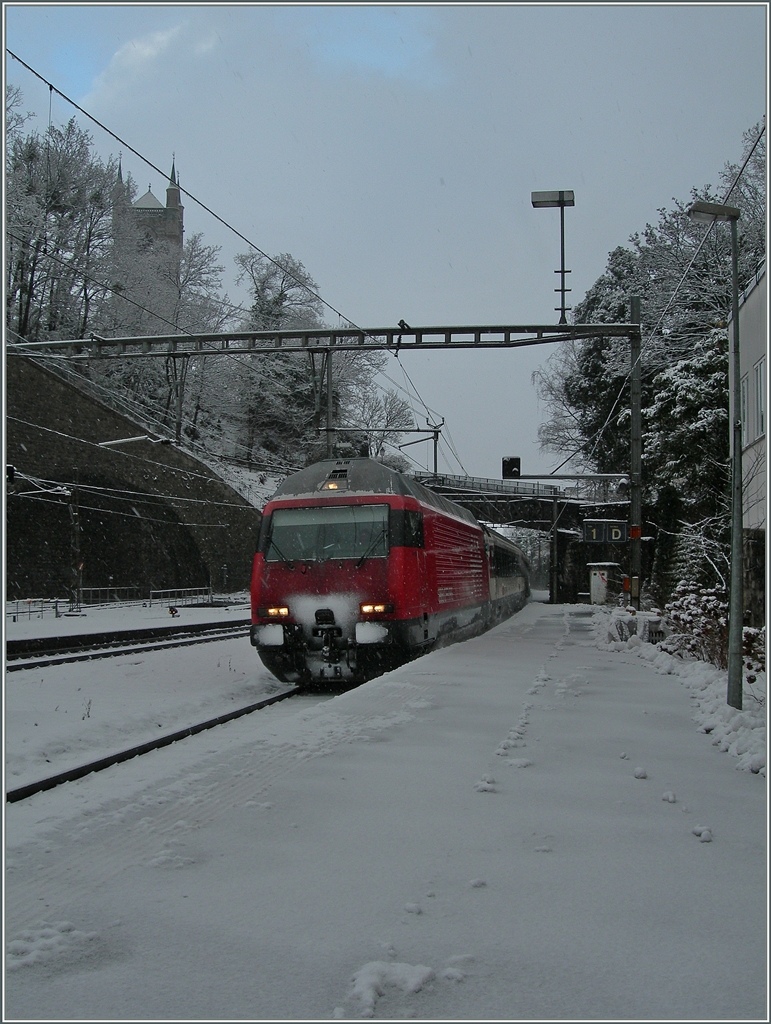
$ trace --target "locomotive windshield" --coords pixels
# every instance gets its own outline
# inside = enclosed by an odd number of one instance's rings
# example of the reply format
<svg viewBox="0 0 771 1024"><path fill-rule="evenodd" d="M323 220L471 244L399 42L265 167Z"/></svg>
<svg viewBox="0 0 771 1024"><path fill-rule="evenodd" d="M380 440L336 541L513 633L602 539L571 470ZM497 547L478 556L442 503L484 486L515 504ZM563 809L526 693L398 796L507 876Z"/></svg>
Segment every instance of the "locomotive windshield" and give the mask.
<svg viewBox="0 0 771 1024"><path fill-rule="evenodd" d="M276 509L272 514L270 531L265 554L266 561L320 561L329 559L352 558L362 559L388 555L388 505L367 505L332 506Z"/></svg>

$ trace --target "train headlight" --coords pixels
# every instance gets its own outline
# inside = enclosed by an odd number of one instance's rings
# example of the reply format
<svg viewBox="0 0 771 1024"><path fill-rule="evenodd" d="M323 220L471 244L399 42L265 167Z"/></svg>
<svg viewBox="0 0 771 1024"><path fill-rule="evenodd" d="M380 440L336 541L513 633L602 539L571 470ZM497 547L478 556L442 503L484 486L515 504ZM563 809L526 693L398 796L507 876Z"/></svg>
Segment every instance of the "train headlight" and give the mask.
<svg viewBox="0 0 771 1024"><path fill-rule="evenodd" d="M270 607L258 609L258 616L267 618L278 619L289 617L289 608L285 606L272 606Z"/></svg>
<svg viewBox="0 0 771 1024"><path fill-rule="evenodd" d="M386 625L379 623L369 621L357 623L355 627L355 637L357 644L380 644L389 642L390 638L389 630Z"/></svg>
<svg viewBox="0 0 771 1024"><path fill-rule="evenodd" d="M284 642L284 627L279 623L272 623L264 625L256 625L251 627L250 636L252 645L256 647L270 647L283 646Z"/></svg>
<svg viewBox="0 0 771 1024"><path fill-rule="evenodd" d="M360 612L362 615L385 614L392 614L394 610L393 604L387 603L362 603L360 606Z"/></svg>

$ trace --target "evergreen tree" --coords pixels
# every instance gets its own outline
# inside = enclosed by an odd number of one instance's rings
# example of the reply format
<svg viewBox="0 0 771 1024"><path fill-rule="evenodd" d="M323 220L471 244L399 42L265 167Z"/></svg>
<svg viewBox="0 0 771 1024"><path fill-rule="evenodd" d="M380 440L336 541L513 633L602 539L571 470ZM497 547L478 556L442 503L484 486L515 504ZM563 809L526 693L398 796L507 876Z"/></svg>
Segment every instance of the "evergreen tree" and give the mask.
<svg viewBox="0 0 771 1024"><path fill-rule="evenodd" d="M709 185L692 192L688 204L675 200L673 208L659 210L658 221L610 253L606 270L574 310L574 323L623 323L629 321L630 299L636 294L642 301L642 336L643 474L644 500L652 507L659 533L655 574L658 600L666 600L681 566L688 562L690 576L707 586L719 584L725 564L728 469L727 380L727 324L731 300L731 247L728 232L714 228L705 239L703 228L692 223L686 212L692 200L723 201ZM625 338L601 337L564 345L533 378L551 417L539 431L542 446L590 470L619 473L629 469L630 420L629 345ZM741 209L739 265L740 287L751 279L765 254L765 140L758 125L745 134L745 153L752 153L740 177L736 166L727 164L720 176L721 195Z"/></svg>

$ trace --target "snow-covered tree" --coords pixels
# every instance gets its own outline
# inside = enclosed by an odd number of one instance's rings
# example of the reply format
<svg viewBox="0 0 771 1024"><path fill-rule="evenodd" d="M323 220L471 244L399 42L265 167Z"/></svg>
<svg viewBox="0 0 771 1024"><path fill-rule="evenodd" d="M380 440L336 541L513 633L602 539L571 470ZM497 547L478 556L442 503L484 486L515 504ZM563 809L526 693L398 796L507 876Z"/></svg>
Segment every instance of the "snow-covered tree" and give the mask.
<svg viewBox="0 0 771 1024"><path fill-rule="evenodd" d="M687 204L676 200L672 208L659 210L658 221L610 253L606 270L574 310L574 323L628 322L631 296L641 297L642 325L643 484L645 501L653 506L659 532L656 574L659 600L665 600L681 565L688 564L693 581L709 586L718 584L726 563L722 547L725 531L728 443L727 412L727 324L731 300L731 248L729 232L718 227L707 234L687 216L687 208L694 199L733 203L741 209L739 267L741 283L750 280L765 254L765 139L759 124L745 133L745 154L751 154L740 176L738 167L727 164L720 176L720 188L694 189ZM585 468L603 472L622 472L629 469L630 401L630 358L627 338L598 337L579 343L566 343L533 378L550 418L540 429L541 446Z"/></svg>
<svg viewBox="0 0 771 1024"><path fill-rule="evenodd" d="M237 283L247 283L252 301L244 326L244 330L279 330L322 326L323 303L318 294L318 287L301 262L287 253L282 253L272 259L258 252L250 252L234 257L239 271Z"/></svg>
<svg viewBox="0 0 771 1024"><path fill-rule="evenodd" d="M18 118L8 141L6 165L6 324L15 337L27 339L82 337L98 324L109 292L104 286L112 253L111 194L118 166L111 159L104 163L91 152L91 137L72 118L64 128L51 125L43 136L35 132L22 136Z"/></svg>

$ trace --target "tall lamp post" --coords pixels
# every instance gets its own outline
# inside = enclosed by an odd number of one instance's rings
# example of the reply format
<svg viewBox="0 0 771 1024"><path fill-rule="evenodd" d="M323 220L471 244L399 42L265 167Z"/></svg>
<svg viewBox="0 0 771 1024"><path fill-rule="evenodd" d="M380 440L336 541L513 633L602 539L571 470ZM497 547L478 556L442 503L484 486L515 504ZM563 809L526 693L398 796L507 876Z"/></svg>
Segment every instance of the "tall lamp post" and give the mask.
<svg viewBox="0 0 771 1024"><path fill-rule="evenodd" d="M688 215L693 221L711 224L717 221L730 221L732 260L732 320L733 324L731 350L733 419L732 430L731 540L730 592L729 603L729 641L727 703L736 709L742 710L743 670L743 518L742 463L741 380L739 333L739 311L737 222L741 214L738 208L697 200L688 209Z"/></svg>
<svg viewBox="0 0 771 1024"><path fill-rule="evenodd" d="M554 271L561 274L561 287L554 290L561 293L561 306L554 308L560 310L559 324L567 324L566 315L565 296L566 292L572 290L565 287L565 274L571 272L565 270L564 210L566 206L575 206L574 192L570 190L562 190L560 191L537 191L531 193L531 201L534 208L551 208L560 207L561 263L560 271Z"/></svg>

